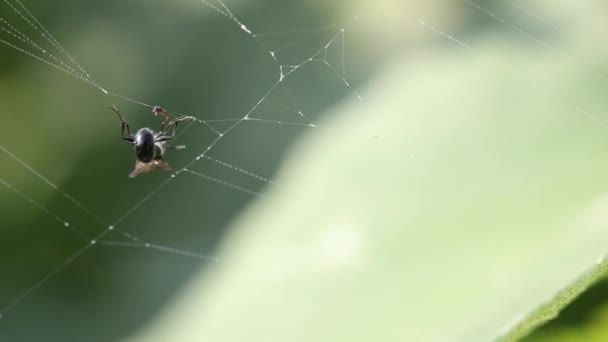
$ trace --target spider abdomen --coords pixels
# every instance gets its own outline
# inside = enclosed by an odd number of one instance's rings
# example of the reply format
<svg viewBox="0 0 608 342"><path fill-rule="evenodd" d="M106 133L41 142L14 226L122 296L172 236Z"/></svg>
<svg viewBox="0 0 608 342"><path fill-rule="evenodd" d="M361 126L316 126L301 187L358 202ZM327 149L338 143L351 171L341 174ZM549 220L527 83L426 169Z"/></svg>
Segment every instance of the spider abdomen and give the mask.
<svg viewBox="0 0 608 342"><path fill-rule="evenodd" d="M134 138L134 147L136 155L138 160L144 163L149 163L155 159L155 148L154 133L150 129L146 128L141 128L136 134Z"/></svg>
<svg viewBox="0 0 608 342"><path fill-rule="evenodd" d="M110 106L109 109L116 113L121 122L121 134L123 140L133 145L137 159L134 170L129 175L131 178L154 169L170 169L169 165L163 158L165 151L165 144L174 138L179 123L185 121L197 121L202 122L194 117L188 116L182 116L171 120L170 113L157 106L152 109L155 115L164 117L160 131L156 132L148 128L140 128L135 135L131 135L129 124L115 106ZM176 149L180 149L185 146L172 146Z"/></svg>

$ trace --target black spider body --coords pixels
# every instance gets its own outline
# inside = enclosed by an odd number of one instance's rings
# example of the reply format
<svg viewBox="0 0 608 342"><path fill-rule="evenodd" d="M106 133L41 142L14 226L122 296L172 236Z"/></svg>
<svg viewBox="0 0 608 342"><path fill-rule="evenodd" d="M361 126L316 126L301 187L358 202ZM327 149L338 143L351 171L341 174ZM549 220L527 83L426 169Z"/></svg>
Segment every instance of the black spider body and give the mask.
<svg viewBox="0 0 608 342"><path fill-rule="evenodd" d="M141 128L135 135L133 140L134 148L136 156L138 160L144 163L148 163L156 159L157 153L159 151L158 156L162 158L162 149L159 145L157 148L155 141L155 134L151 129L147 128Z"/></svg>
<svg viewBox="0 0 608 342"><path fill-rule="evenodd" d="M140 174L155 169L170 169L169 164L164 161L165 144L174 138L177 127L180 122L188 120L196 122L196 118L189 116L184 116L171 120L168 112L159 107L154 107L153 112L157 115L164 117L160 130L156 132L148 128L142 128L137 131L135 135L131 135L129 125L120 112L114 107L107 107L116 113L121 121L121 129L122 139L132 144L137 158L134 170L130 173L130 177L134 177Z"/></svg>

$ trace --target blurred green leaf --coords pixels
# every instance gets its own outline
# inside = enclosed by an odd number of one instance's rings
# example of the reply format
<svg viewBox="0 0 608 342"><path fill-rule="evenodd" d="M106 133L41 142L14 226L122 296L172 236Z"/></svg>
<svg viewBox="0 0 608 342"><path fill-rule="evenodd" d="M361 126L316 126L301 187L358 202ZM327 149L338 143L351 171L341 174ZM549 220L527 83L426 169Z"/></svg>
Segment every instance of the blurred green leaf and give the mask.
<svg viewBox="0 0 608 342"><path fill-rule="evenodd" d="M294 149L276 188L239 218L212 273L193 281L188 290L162 317L151 323L138 340L265 341L481 341L519 337L551 317L604 272L604 258L608 241L608 199L605 195L608 172L606 126L601 115L592 110L605 104L605 98L595 84L597 70L571 63L595 56L580 49L565 55L531 50L529 46L505 48L478 42L474 45L489 54L481 54L447 45L399 59L368 85L364 102L351 99L333 110L333 118Z"/></svg>

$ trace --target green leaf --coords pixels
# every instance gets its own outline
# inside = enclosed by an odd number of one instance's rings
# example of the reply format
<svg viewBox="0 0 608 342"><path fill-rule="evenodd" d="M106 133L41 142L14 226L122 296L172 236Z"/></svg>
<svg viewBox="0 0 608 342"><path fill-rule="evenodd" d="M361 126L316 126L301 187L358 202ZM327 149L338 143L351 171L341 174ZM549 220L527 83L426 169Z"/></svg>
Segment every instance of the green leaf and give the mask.
<svg viewBox="0 0 608 342"><path fill-rule="evenodd" d="M250 208L236 221L218 262L208 274L194 280L172 307L138 337L143 340L262 341L483 341L518 338L554 316L568 302L605 273L605 254L608 247L608 167L606 129L602 112L594 112L604 101L595 69L575 62L595 55L578 49L565 56L547 49L543 54L526 46L507 48L476 42L481 55L445 41L446 45L400 58L369 82L361 102L353 97L332 110L331 119L294 148L278 180L281 185L269 188L265 197Z"/></svg>

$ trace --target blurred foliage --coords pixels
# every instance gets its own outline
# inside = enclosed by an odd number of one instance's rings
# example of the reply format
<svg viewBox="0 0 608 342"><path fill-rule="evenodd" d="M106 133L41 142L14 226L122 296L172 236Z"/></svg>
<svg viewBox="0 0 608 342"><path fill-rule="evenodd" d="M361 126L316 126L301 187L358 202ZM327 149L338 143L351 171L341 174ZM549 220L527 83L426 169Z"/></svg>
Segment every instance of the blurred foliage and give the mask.
<svg viewBox="0 0 608 342"><path fill-rule="evenodd" d="M606 327L608 316L608 305L605 303L608 296L608 283L604 280L589 289L560 313L558 318L540 329L526 339L525 341L551 342L552 341L560 342L571 341L604 341L608 340L608 331Z"/></svg>
<svg viewBox="0 0 608 342"><path fill-rule="evenodd" d="M544 49L505 30L463 36L463 44L429 28L444 25L427 19L428 26L416 29L434 43L395 58L365 87L363 102L350 98L332 109L326 130L310 134L296 146L278 178L283 187L269 190L270 197L252 205L235 224L235 231L223 246L222 260L209 275L198 278L158 320L152 321L138 340L177 338L185 340L358 341L484 341L514 337L539 323L538 317L550 318L604 274L608 229L607 201L606 117L601 110L607 103L601 86L606 80L596 76L606 68L595 43L583 44L572 31Z"/></svg>
<svg viewBox="0 0 608 342"><path fill-rule="evenodd" d="M504 18L503 22L463 2L443 1L232 1L227 4L254 32L272 32L337 23L346 27L346 51L349 80L358 87L368 82L362 103L322 65L303 68L286 82L289 91L275 93L270 101L301 109L322 130L249 122L242 124L210 151L212 157L270 178L286 156L290 156L279 177L280 187L268 186L203 159L192 169L269 196L253 203L250 196L187 174L180 176L132 213L128 212L169 176L161 171L131 180L126 177L133 164L132 151L119 140L119 123L105 107L115 102L134 127L158 125L148 108L114 98L1 44L0 49L0 143L101 217L98 223L8 156L0 152L0 177L91 237L128 213L118 228L163 245L210 254L220 250L221 259L208 274L206 262L145 249L96 246L77 258L0 320L0 340L104 341L133 336L145 340L276 340L488 340L505 333L585 273L606 252L605 177L605 85L602 4L567 1L478 1L481 5ZM227 19L196 1L60 1L24 3L106 89L128 97L208 120L237 118L246 113L277 79L278 71L267 51ZM83 247L83 241L11 191L0 187L0 308ZM608 285L601 281L535 335L529 341L604 340ZM179 169L214 140L214 132L194 124L179 139L189 148L169 154L169 161ZM329 31L285 50L281 58L296 63L332 38ZM264 105L253 117L297 122L298 114ZM474 47L474 52L418 24L421 17ZM37 34L2 4L0 15L34 38ZM300 37L266 38L265 44L278 47ZM339 63L340 53L332 50L329 56Z"/></svg>

